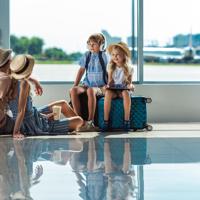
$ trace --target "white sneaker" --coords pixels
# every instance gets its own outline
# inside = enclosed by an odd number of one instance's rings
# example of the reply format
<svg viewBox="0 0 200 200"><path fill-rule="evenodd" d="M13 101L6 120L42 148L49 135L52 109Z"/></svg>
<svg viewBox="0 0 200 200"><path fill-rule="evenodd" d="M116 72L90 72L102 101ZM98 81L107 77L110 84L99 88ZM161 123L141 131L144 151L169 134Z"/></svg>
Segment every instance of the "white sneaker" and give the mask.
<svg viewBox="0 0 200 200"><path fill-rule="evenodd" d="M99 131L99 128L95 126L93 121L92 120L90 121L86 121L84 125L79 128L78 132L94 132Z"/></svg>

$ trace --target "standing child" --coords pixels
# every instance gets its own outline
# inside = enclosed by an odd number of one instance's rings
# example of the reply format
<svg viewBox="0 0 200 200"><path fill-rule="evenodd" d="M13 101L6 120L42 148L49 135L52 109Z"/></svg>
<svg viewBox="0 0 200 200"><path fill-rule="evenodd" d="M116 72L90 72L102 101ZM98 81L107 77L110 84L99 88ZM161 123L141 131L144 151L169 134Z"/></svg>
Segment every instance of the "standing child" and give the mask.
<svg viewBox="0 0 200 200"><path fill-rule="evenodd" d="M108 52L111 56L111 59L108 66L108 83L107 88L105 93L104 110L104 122L103 131L107 131L109 128L109 115L111 107L111 103L112 99L118 97L122 97L123 99L124 111L124 130L127 131L130 129L130 113L131 103L130 92L134 87L132 83L132 79L133 69L132 65L130 64L130 60L131 54L126 44L122 42L118 42L120 43L110 45L108 48ZM118 85L126 86L127 90L113 90L110 88L112 84L120 86Z"/></svg>
<svg viewBox="0 0 200 200"><path fill-rule="evenodd" d="M105 45L105 37L100 33L98 34L94 34L89 37L87 41L88 49L89 51L86 52L81 59L79 63L80 64L80 68L77 74L77 76L75 80L73 88L70 90L70 94L73 107L76 114L80 116L81 114L81 107L79 97L80 94L86 92L88 97L88 111L89 115L88 117L88 121L84 122L83 126L80 129L80 131L96 131L97 129L94 125L94 118L96 106L96 95L102 95L104 92L105 85L107 84L107 74L106 70L107 62L107 57L104 51ZM84 79L82 85L79 85L80 81L82 77L85 72L86 72L85 78Z"/></svg>

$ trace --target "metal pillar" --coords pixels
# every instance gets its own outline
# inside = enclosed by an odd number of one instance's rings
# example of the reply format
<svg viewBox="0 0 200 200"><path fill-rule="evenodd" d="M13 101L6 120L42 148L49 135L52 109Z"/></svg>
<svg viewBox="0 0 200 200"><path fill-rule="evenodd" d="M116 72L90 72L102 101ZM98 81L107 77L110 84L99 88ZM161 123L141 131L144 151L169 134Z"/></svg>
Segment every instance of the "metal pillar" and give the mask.
<svg viewBox="0 0 200 200"><path fill-rule="evenodd" d="M9 48L10 44L10 26L9 28L10 24L9 20L10 18L10 10L9 8L10 0L0 0L0 47L5 48Z"/></svg>
<svg viewBox="0 0 200 200"><path fill-rule="evenodd" d="M143 72L144 74L143 65L143 0L138 0L138 16L137 20L138 20L137 26L138 30L137 35L138 37L137 38L138 54L138 80L141 85L143 82Z"/></svg>

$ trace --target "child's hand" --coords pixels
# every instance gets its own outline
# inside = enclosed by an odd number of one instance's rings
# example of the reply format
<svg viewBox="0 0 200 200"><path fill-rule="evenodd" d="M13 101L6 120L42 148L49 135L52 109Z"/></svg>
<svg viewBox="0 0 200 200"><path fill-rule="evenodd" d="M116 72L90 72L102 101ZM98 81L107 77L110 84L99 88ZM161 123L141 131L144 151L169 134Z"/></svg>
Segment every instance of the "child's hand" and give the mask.
<svg viewBox="0 0 200 200"><path fill-rule="evenodd" d="M106 89L110 88L110 85L108 84L106 85L105 86Z"/></svg>
<svg viewBox="0 0 200 200"><path fill-rule="evenodd" d="M127 88L133 91L134 91L134 87L135 88L133 84L129 84L128 86L127 84Z"/></svg>

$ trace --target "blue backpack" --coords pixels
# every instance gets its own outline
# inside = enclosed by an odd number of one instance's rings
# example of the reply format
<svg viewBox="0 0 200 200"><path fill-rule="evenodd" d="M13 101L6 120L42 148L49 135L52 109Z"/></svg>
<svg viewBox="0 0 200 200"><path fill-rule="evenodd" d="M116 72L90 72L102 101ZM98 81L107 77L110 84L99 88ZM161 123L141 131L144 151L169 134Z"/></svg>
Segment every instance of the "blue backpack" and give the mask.
<svg viewBox="0 0 200 200"><path fill-rule="evenodd" d="M102 68L103 74L104 83L107 84L108 78L108 76L105 63L104 62L102 55L102 51L99 51L98 55L99 57L100 64ZM86 73L88 69L88 65L91 57L91 52L89 52L86 58L86 65L85 63Z"/></svg>

